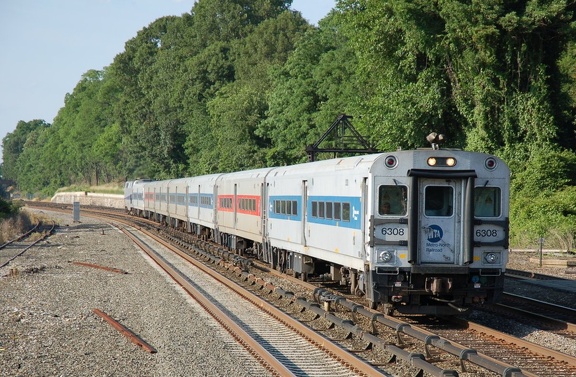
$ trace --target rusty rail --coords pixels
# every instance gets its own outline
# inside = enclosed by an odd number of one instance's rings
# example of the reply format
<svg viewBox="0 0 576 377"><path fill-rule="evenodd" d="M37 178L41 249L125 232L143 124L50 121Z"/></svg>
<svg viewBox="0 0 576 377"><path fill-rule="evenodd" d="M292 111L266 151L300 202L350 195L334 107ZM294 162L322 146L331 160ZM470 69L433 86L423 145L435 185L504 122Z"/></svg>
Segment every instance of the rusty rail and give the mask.
<svg viewBox="0 0 576 377"><path fill-rule="evenodd" d="M117 321L102 311L96 308L92 311L105 320L109 323L116 329L129 339L132 342L142 348L146 351L150 353L157 353L156 349L154 348L143 340L137 335L133 332Z"/></svg>
<svg viewBox="0 0 576 377"><path fill-rule="evenodd" d="M116 268L109 267L95 264L83 262L78 262L72 261L68 263L70 263L76 265L84 266L89 267L106 270L109 271L122 274L128 274L128 272L124 270Z"/></svg>

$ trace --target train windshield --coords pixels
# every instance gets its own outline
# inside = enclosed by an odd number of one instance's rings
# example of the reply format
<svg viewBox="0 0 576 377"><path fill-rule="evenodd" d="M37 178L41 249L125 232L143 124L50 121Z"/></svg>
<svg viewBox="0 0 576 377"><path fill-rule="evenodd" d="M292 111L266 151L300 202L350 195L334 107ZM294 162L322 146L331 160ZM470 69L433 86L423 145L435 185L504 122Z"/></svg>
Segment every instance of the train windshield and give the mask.
<svg viewBox="0 0 576 377"><path fill-rule="evenodd" d="M474 217L499 217L501 213L501 196L499 187L476 187L474 197Z"/></svg>
<svg viewBox="0 0 576 377"><path fill-rule="evenodd" d="M453 187L449 186L427 186L425 190L425 216L437 216L448 217L453 215Z"/></svg>
<svg viewBox="0 0 576 377"><path fill-rule="evenodd" d="M401 216L406 214L406 210L407 190L406 186L392 185L383 185L379 187L379 199L378 206L380 215L399 215Z"/></svg>

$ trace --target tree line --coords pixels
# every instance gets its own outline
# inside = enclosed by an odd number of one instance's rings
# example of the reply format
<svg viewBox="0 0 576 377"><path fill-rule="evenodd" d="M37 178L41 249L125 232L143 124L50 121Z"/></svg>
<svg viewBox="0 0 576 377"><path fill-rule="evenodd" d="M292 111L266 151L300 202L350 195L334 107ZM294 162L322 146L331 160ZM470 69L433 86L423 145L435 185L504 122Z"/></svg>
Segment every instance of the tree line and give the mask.
<svg viewBox="0 0 576 377"><path fill-rule="evenodd" d="M138 32L107 68L85 72L51 124L41 120L21 121L3 140L3 177L14 180L24 192L50 194L60 187L84 183L93 185L141 177L161 179L306 162L306 146L314 143L339 114L352 114L354 127L379 151L423 147L426 135L433 131L448 135L448 146L496 154L510 165L512 172L511 232L514 245L532 245L541 235L570 250L576 231L576 54L575 3L565 0L504 0L431 2L426 0L338 0L335 9L316 26L310 25L299 12L290 9L291 0L199 0L185 15L160 18Z"/></svg>

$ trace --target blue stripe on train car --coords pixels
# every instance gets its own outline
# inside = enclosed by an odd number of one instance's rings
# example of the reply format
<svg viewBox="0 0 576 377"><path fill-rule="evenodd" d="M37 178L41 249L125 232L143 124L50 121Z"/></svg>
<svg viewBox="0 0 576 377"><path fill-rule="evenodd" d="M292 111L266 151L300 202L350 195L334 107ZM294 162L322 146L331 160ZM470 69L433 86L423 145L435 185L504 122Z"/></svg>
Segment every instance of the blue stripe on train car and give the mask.
<svg viewBox="0 0 576 377"><path fill-rule="evenodd" d="M196 207L200 206L201 208L210 209L214 209L214 201L213 199L214 195L212 194L202 193L198 194L194 193L196 194L189 194L188 203L189 207Z"/></svg>
<svg viewBox="0 0 576 377"><path fill-rule="evenodd" d="M308 198L307 209L307 222L312 223L356 229L361 229L362 221L362 210L360 197L328 196L312 196Z"/></svg>
<svg viewBox="0 0 576 377"><path fill-rule="evenodd" d="M283 220L300 221L302 220L302 198L299 196L270 196L269 199L268 210L268 214L269 218L279 219Z"/></svg>
<svg viewBox="0 0 576 377"><path fill-rule="evenodd" d="M362 214L360 197L326 196L314 196L308 198L307 207L307 221L311 223L356 229L361 229L362 220L360 215ZM269 196L268 214L269 218L293 221L302 221L302 198L299 196ZM296 210L293 209L296 205Z"/></svg>

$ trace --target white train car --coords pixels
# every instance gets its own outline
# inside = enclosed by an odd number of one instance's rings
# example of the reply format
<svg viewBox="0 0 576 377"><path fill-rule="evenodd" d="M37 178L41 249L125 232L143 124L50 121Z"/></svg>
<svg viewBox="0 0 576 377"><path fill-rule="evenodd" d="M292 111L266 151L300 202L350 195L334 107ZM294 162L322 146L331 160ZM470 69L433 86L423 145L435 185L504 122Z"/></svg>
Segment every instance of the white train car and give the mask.
<svg viewBox="0 0 576 377"><path fill-rule="evenodd" d="M315 273L316 265L310 258L327 260L334 265L346 266L354 270L363 270L366 257L364 226L365 205L369 201L366 189L366 180L370 173L370 169L377 155L336 159L276 168L267 176L268 202L268 215L267 238L270 246L281 253L278 259L287 265L280 268L289 268L299 274Z"/></svg>
<svg viewBox="0 0 576 377"><path fill-rule="evenodd" d="M349 285L352 292L362 294L375 306L382 303L389 311L396 310L404 313L451 314L466 310L472 303L497 301L503 289L503 276L507 259L509 170L503 161L489 155L454 150L422 149L323 161L275 169L268 177L268 216L267 239L272 252L282 269L290 269L299 274L327 274L329 278Z"/></svg>
<svg viewBox="0 0 576 377"><path fill-rule="evenodd" d="M165 180L166 181L153 181L145 184L146 190L145 195L146 199L144 204L145 208L145 217L152 218L158 222L165 223L168 216L168 185L169 181Z"/></svg>
<svg viewBox="0 0 576 377"><path fill-rule="evenodd" d="M124 186L124 196L125 208L127 212L133 213L137 215L141 215L144 208L144 201L145 183L150 182L152 180L140 179L141 180L130 181L126 182Z"/></svg>
<svg viewBox="0 0 576 377"><path fill-rule="evenodd" d="M217 191L217 203L216 236L220 243L231 248L242 252L248 248L253 247L253 242L262 243L264 235L263 226L263 209L266 205L262 201L265 185L266 176L273 168L264 168L232 173L224 174L216 179Z"/></svg>
<svg viewBox="0 0 576 377"><path fill-rule="evenodd" d="M380 287L377 292L373 292L374 300L404 313L451 314L465 310L473 303L497 301L502 292L508 245L508 212L510 171L502 160L486 154L453 150L428 149L412 151L401 151L385 154L372 171L374 177L370 190L375 203L367 217L372 223L367 234L371 255L369 262L371 269L366 275L368 286Z"/></svg>
<svg viewBox="0 0 576 377"><path fill-rule="evenodd" d="M214 237L213 233L216 223L216 204L217 190L216 181L223 174L214 174L204 176L188 178L188 218L190 229L189 231L200 236L205 239L211 239Z"/></svg>
<svg viewBox="0 0 576 377"><path fill-rule="evenodd" d="M167 210L167 221L173 228L181 228L188 230L189 217L188 210L188 192L189 184L192 178L183 178L179 179L168 180L167 185L167 193L168 197Z"/></svg>

